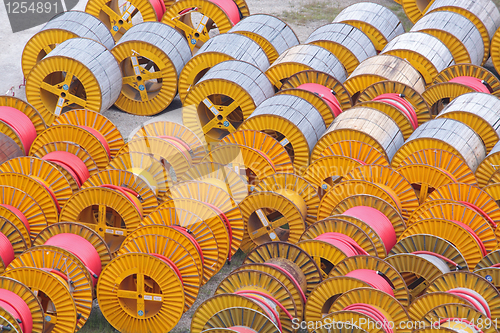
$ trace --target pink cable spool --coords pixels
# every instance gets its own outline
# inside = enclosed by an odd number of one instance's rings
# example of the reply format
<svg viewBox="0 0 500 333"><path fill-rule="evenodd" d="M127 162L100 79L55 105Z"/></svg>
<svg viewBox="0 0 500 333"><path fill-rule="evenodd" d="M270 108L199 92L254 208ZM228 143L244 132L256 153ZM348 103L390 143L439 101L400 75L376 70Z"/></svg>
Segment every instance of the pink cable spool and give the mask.
<svg viewBox="0 0 500 333"><path fill-rule="evenodd" d="M100 187L107 188L115 190L121 193L129 199L134 205L139 213L140 213L141 217L143 216L143 210L142 205L138 198L139 194L136 192L128 188L120 186L109 184L102 184L98 186Z"/></svg>
<svg viewBox="0 0 500 333"><path fill-rule="evenodd" d="M238 7L234 1L232 0L211 0L209 1L219 6L226 14L229 18L233 25L233 26L239 22L241 20L240 15L240 11Z"/></svg>
<svg viewBox="0 0 500 333"><path fill-rule="evenodd" d="M211 204L207 203L204 204L206 204L211 208L215 210L219 216L221 216L226 225L226 226L228 230L229 244L230 244L229 249L228 257L228 261L231 262L232 256L232 249L231 251L233 237L232 230L232 228L229 220L223 211L219 208Z"/></svg>
<svg viewBox="0 0 500 333"><path fill-rule="evenodd" d="M30 309L29 307L22 298L13 292L5 289L0 289L0 307L4 308L8 312L18 321L22 331L22 333L31 333L33 326L33 321Z"/></svg>
<svg viewBox="0 0 500 333"><path fill-rule="evenodd" d="M308 302L307 301L307 298L304 292L300 287L300 285L296 279L287 271L281 267L277 265L270 263L266 263L266 265L270 266L278 270L282 273L284 274L296 285L299 292L304 303Z"/></svg>
<svg viewBox="0 0 500 333"><path fill-rule="evenodd" d="M337 117L343 111L339 102L333 93L332 90L325 86L315 83L304 83L296 88L306 90L316 94L320 96L329 106L333 112L334 116Z"/></svg>
<svg viewBox="0 0 500 333"><path fill-rule="evenodd" d="M81 260L91 274L94 286L96 285L99 276L102 268L101 260L98 252L90 242L81 236L69 233L61 233L50 238L45 244L58 247L68 251Z"/></svg>
<svg viewBox="0 0 500 333"><path fill-rule="evenodd" d="M377 101L386 103L391 105L395 107L404 113L408 117L414 130L418 127L418 120L417 115L415 109L412 104L407 101L401 94L391 93L387 93L378 96L373 99L373 101Z"/></svg>
<svg viewBox="0 0 500 333"><path fill-rule="evenodd" d="M16 132L24 146L25 154L27 155L33 142L37 136L37 133L35 127L29 118L22 112L12 107L6 106L0 106L0 120L4 122Z"/></svg>
<svg viewBox="0 0 500 333"><path fill-rule="evenodd" d="M260 297L253 295L250 293L246 294L240 294L252 300L253 300L263 307L263 309L270 318L274 318L274 322L278 324L278 327L281 332L282 328L281 323L279 316L279 315L276 310L271 307L267 302Z"/></svg>
<svg viewBox="0 0 500 333"><path fill-rule="evenodd" d="M154 10L157 15L158 21L161 22L163 16L166 10L166 8L165 4L163 0L150 0L151 5L152 5Z"/></svg>
<svg viewBox="0 0 500 333"><path fill-rule="evenodd" d="M394 297L394 293L392 288L390 284L380 275L375 271L367 269L359 269L352 271L344 276L355 278L365 282L372 286L373 288L384 292Z"/></svg>
<svg viewBox="0 0 500 333"><path fill-rule="evenodd" d="M324 241L336 247L342 251L347 257L358 255L368 255L368 253L362 248L350 237L340 233L332 232L327 232L316 237L315 240Z"/></svg>
<svg viewBox="0 0 500 333"><path fill-rule="evenodd" d="M369 225L381 238L385 246L386 252L389 253L390 251L397 242L397 238L396 233L392 224L390 220L381 212L374 208L366 206L357 206L349 209L344 212L343 215L346 215L361 219L363 221Z"/></svg>
<svg viewBox="0 0 500 333"><path fill-rule="evenodd" d="M467 225L459 221L454 220L450 220L453 222L457 224L462 227L475 238L478 244L479 245L483 256L485 256L487 255L487 251L484 245L484 244L480 238L474 231L473 229L472 229Z"/></svg>
<svg viewBox="0 0 500 333"><path fill-rule="evenodd" d="M252 329L246 327L240 326L233 326L228 328L239 333L256 333L256 331Z"/></svg>
<svg viewBox="0 0 500 333"><path fill-rule="evenodd" d="M460 322L462 322L472 327L477 331L475 332L483 333L481 332L484 332L471 322L463 318L443 318L445 319L441 319L439 322L440 325L446 322L450 322L450 321L455 323Z"/></svg>
<svg viewBox="0 0 500 333"><path fill-rule="evenodd" d="M195 246L200 256L202 263L203 266L204 264L204 257L201 246L199 244L195 237L190 234L187 228L181 226L177 226L175 225L173 226L169 226L169 227L179 231L180 232L186 236Z"/></svg>
<svg viewBox="0 0 500 333"><path fill-rule="evenodd" d="M58 165L68 171L75 179L78 185L80 186L91 176L84 162L75 155L65 151L54 151L42 157L42 159L53 163Z"/></svg>
<svg viewBox="0 0 500 333"><path fill-rule="evenodd" d="M491 217L484 211L479 207L471 203L464 201L459 201L459 203L463 204L471 208L477 212L485 218L492 227L496 229L497 227L497 225Z"/></svg>
<svg viewBox="0 0 500 333"><path fill-rule="evenodd" d="M488 305L486 301L477 293L472 291L465 288L456 288L447 291L448 293L456 295L468 301L480 312L484 314L491 319L491 313Z"/></svg>
<svg viewBox="0 0 500 333"><path fill-rule="evenodd" d="M462 76L451 79L447 82L463 84L467 86L478 92L487 93L487 94L491 94L490 90L488 88L483 82L483 81L477 78L468 76Z"/></svg>
<svg viewBox="0 0 500 333"><path fill-rule="evenodd" d="M86 126L78 126L81 128L86 130L96 137L101 143L104 147L107 153L109 159L111 155L111 153L109 145L106 139L100 132L93 128ZM154 0L157 1L159 0Z"/></svg>
<svg viewBox="0 0 500 333"><path fill-rule="evenodd" d="M372 305L360 303L356 303L348 306L343 309L343 311L352 311L360 313L365 315L369 317L378 323L383 324L381 325L387 333L391 333L394 331L391 327L390 323L382 312Z"/></svg>
<svg viewBox="0 0 500 333"><path fill-rule="evenodd" d="M13 206L5 204L0 204L0 206L4 207L11 211L17 218L21 220L25 227L26 227L28 234L30 233L30 227L28 219L26 217L20 210Z"/></svg>
<svg viewBox="0 0 500 333"><path fill-rule="evenodd" d="M40 268L40 269L45 271L46 272L56 275L60 277L67 282L69 277L60 271L52 268Z"/></svg>
<svg viewBox="0 0 500 333"><path fill-rule="evenodd" d="M15 257L15 253L12 245L8 238L2 233L0 233L0 256L6 268L12 261L13 261Z"/></svg>
<svg viewBox="0 0 500 333"><path fill-rule="evenodd" d="M156 257L164 262L170 267L174 270L175 274L176 274L183 285L184 285L183 279L179 269L178 268L174 262L169 258L163 255L154 253L148 253L151 255L155 257Z"/></svg>

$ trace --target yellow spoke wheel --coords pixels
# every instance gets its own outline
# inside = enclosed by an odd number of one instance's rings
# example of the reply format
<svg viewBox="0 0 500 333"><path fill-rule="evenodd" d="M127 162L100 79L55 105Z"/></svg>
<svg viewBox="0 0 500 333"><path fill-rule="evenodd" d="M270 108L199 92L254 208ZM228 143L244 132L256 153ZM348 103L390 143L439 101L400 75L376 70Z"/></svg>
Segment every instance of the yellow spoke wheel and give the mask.
<svg viewBox="0 0 500 333"><path fill-rule="evenodd" d="M434 323L442 321L445 318L450 318L449 322L441 322L440 327L449 328L454 330L462 328L466 330L470 328L470 325L460 324L461 320L467 321L471 323L488 322L489 318L485 315L474 308L473 306L461 304L460 305L454 304L444 304L438 306L427 313L423 319L430 325ZM487 333L496 333L497 329L492 325L486 326L488 325L480 325L483 326L482 332ZM459 321L455 320L460 317Z"/></svg>
<svg viewBox="0 0 500 333"><path fill-rule="evenodd" d="M137 229L133 232L129 234L122 244L118 255L129 253L144 253L153 255L158 254L166 257L172 261L179 270L182 278L185 297L185 312L192 306L198 295L203 276L203 260L194 243L185 235L181 232L170 227L161 225L148 225Z"/></svg>
<svg viewBox="0 0 500 333"><path fill-rule="evenodd" d="M256 331L264 333L278 332L280 331L278 327L268 316L261 313L260 311L244 307L233 307L221 310L212 316L208 321L204 327L203 333L236 333L239 332L231 329L221 328L219 327L234 327L249 328ZM290 330L284 330L287 332L293 332Z"/></svg>
<svg viewBox="0 0 500 333"><path fill-rule="evenodd" d="M441 305L446 304L454 304L473 305L469 301L457 295L451 294L446 292L436 291L438 292L427 293L417 298L412 302L408 308L408 312L411 320L415 321L419 321L423 319L427 314L435 308Z"/></svg>
<svg viewBox="0 0 500 333"><path fill-rule="evenodd" d="M97 297L101 311L108 322L116 329L124 333L145 333L170 331L179 321L184 311L185 297L181 280L167 263L151 255L142 253L126 253L117 257L107 265L101 273L97 288Z"/></svg>
<svg viewBox="0 0 500 333"><path fill-rule="evenodd" d="M354 140L342 140L334 143L327 147L321 152L314 150L310 160L315 161L323 157L332 156L341 156L350 157L363 162L366 164L374 164L386 166L390 165L384 153L373 147L363 142ZM316 154L320 154L317 157Z"/></svg>
<svg viewBox="0 0 500 333"><path fill-rule="evenodd" d="M459 83L451 82L443 82L434 84L427 88L425 92L421 93L430 108L430 113L432 118L434 118L442 111L445 106L444 102L450 102L459 96L468 93L472 93L477 92L473 89L465 85Z"/></svg>

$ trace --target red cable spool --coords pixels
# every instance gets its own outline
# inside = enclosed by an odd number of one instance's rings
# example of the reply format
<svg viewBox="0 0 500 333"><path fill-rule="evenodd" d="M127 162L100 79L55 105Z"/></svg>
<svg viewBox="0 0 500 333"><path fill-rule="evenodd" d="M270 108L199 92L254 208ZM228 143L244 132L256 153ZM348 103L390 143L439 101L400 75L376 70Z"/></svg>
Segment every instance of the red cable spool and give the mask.
<svg viewBox="0 0 500 333"><path fill-rule="evenodd" d="M387 93L378 96L373 99L373 101L377 101L386 103L391 105L395 107L404 113L408 117L414 130L418 127L418 119L416 114L415 109L411 103L404 99L402 95L394 93Z"/></svg>
<svg viewBox="0 0 500 333"><path fill-rule="evenodd" d="M165 262L168 266L172 268L178 277L182 284L184 284L181 273L180 272L178 268L173 261L169 258L163 255L154 253L148 253L151 255Z"/></svg>
<svg viewBox="0 0 500 333"><path fill-rule="evenodd" d="M462 322L474 328L477 332L481 333L484 332L471 322L463 318L443 318L445 319L441 319L439 322L440 325L446 322L454 322L452 323Z"/></svg>
<svg viewBox="0 0 500 333"><path fill-rule="evenodd" d="M101 143L104 147L107 153L109 159L111 155L111 153L109 145L106 139L100 132L93 128L86 126L78 126L86 130L96 137ZM159 0L154 0L157 1Z"/></svg>
<svg viewBox="0 0 500 333"><path fill-rule="evenodd" d="M4 207L11 211L14 215L22 221L27 230L28 234L30 233L30 227L28 219L26 217L20 210L13 206L5 204L0 204L0 206Z"/></svg>
<svg viewBox="0 0 500 333"><path fill-rule="evenodd" d="M300 285L296 279L287 271L281 267L275 264L270 263L266 263L266 265L270 266L278 270L284 274L292 280L292 282L296 285L299 292L304 303L308 302L307 301L307 298L304 292L300 287Z"/></svg>
<svg viewBox="0 0 500 333"><path fill-rule="evenodd" d="M200 256L202 263L203 266L204 264L204 258L203 254L202 249L195 237L191 235L185 227L178 226L174 225L175 226L169 226L172 228L179 231L187 237L195 246Z"/></svg>
<svg viewBox="0 0 500 333"><path fill-rule="evenodd" d="M390 284L380 275L375 271L367 269L359 269L352 271L344 276L355 278L365 282L372 286L374 288L384 292L394 297L394 293L392 288Z"/></svg>
<svg viewBox="0 0 500 333"><path fill-rule="evenodd" d="M13 292L5 289L0 289L0 307L4 308L8 312L18 321L23 333L31 333L33 326L33 321L30 309L29 307L22 298Z"/></svg>
<svg viewBox="0 0 500 333"><path fill-rule="evenodd" d="M316 237L315 240L319 240L324 241L336 247L342 251L347 257L358 255L368 255L368 253L362 248L350 237L340 233L332 232L327 232Z"/></svg>
<svg viewBox="0 0 500 333"><path fill-rule="evenodd" d="M53 163L58 165L68 171L74 177L78 184L80 186L91 176L84 162L80 160L77 156L65 151L54 151L42 157L42 159Z"/></svg>
<svg viewBox="0 0 500 333"><path fill-rule="evenodd" d="M234 1L232 0L211 0L209 1L219 6L226 14L229 18L233 25L233 26L238 23L241 19L240 15L240 11L238 7Z"/></svg>
<svg viewBox="0 0 500 333"><path fill-rule="evenodd" d="M485 256L487 255L487 251L482 241L478 235L467 225L459 221L454 220L450 220L453 222L461 226L462 227L475 238L479 245L483 256Z"/></svg>
<svg viewBox="0 0 500 333"><path fill-rule="evenodd" d="M479 294L465 288L455 288L447 291L448 293L456 295L470 302L480 312L484 314L491 319L491 313L489 307L487 303Z"/></svg>
<svg viewBox="0 0 500 333"><path fill-rule="evenodd" d="M463 204L471 208L477 212L485 218L492 227L496 229L497 227L497 225L491 217L484 211L479 207L471 203L464 201L459 201L459 203Z"/></svg>
<svg viewBox="0 0 500 333"><path fill-rule="evenodd" d="M215 206L209 203L204 203L207 205L218 213L219 216L221 216L226 225L228 232L229 242L229 246L228 261L231 262L232 254L232 239L233 241L232 228L230 222L225 214L222 210Z"/></svg>
<svg viewBox="0 0 500 333"><path fill-rule="evenodd" d="M143 211L142 206L138 198L139 194L136 192L130 189L123 187L115 185L109 184L102 184L98 186L101 187L112 189L117 191L121 193L131 201L134 205L139 213L140 213L141 217L143 216Z"/></svg>
<svg viewBox="0 0 500 333"><path fill-rule="evenodd" d="M12 107L6 106L0 106L0 120L4 122L14 130L19 137L24 146L25 154L28 155L31 145L37 136L37 133L35 127L29 118L22 112Z"/></svg>
<svg viewBox="0 0 500 333"><path fill-rule="evenodd" d="M276 322L280 331L282 330L281 322L279 318L279 315L276 310L271 307L268 303L264 301L260 298L251 294L241 294L243 295L247 298L248 298L255 301L260 305L261 305L263 309L267 314L270 318L274 316L274 322Z"/></svg>
<svg viewBox="0 0 500 333"><path fill-rule="evenodd" d="M462 84L467 86L478 92L487 93L487 94L491 94L491 92L485 84L483 84L483 81L477 78L468 76L461 76L452 79L447 82L449 82Z"/></svg>
<svg viewBox="0 0 500 333"><path fill-rule="evenodd" d="M2 233L0 233L0 256L6 268L12 261L13 261L15 257L15 253L12 245L7 237Z"/></svg>
<svg viewBox="0 0 500 333"><path fill-rule="evenodd" d="M381 212L374 208L366 206L357 206L349 209L344 212L343 215L346 215L361 219L363 221L369 225L381 238L385 246L387 253L391 252L390 251L397 242L397 238L396 233L392 224L390 220Z"/></svg>
<svg viewBox="0 0 500 333"><path fill-rule="evenodd" d="M296 88L309 91L318 95L328 104L332 111L335 117L337 117L343 111L339 102L333 93L332 90L325 86L315 83L304 83Z"/></svg>
<svg viewBox="0 0 500 333"><path fill-rule="evenodd" d="M356 303L348 306L343 309L343 311L352 311L360 313L366 315L374 320L378 323L383 324L381 325L387 333L392 333L393 331L389 322L382 312L375 307L371 305L360 303Z"/></svg>
<svg viewBox="0 0 500 333"><path fill-rule="evenodd" d="M61 233L50 238L45 244L58 247L68 251L81 260L90 273L95 287L96 284L102 268L101 260L99 254L89 241L79 235L68 233Z"/></svg>

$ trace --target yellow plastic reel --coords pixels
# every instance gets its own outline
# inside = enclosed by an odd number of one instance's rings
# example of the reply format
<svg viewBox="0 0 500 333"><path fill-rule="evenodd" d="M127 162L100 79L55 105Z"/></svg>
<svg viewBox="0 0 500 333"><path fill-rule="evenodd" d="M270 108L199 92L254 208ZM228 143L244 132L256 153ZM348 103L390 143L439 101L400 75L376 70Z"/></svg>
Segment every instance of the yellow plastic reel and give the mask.
<svg viewBox="0 0 500 333"><path fill-rule="evenodd" d="M413 300L408 308L408 312L412 321L420 321L433 309L441 305L446 304L453 304L472 305L470 302L460 296L440 291L427 293Z"/></svg>

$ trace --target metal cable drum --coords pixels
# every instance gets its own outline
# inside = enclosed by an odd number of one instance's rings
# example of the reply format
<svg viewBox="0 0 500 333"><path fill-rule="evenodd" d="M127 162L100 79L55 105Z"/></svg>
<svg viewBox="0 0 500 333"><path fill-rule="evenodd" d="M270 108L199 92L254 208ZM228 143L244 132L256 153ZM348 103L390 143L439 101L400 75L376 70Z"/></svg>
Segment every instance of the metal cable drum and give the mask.
<svg viewBox="0 0 500 333"><path fill-rule="evenodd" d="M500 100L496 97L492 95L484 93L467 93L456 98L441 111L437 118L448 118L457 120L467 125L471 128L480 136L488 154L500 139Z"/></svg>
<svg viewBox="0 0 500 333"><path fill-rule="evenodd" d="M348 76L361 62L370 57L377 55L377 51L369 37L361 30L349 24L343 23L331 23L322 26L312 32L304 43L318 45L328 50L336 56L346 69Z"/></svg>
<svg viewBox="0 0 500 333"><path fill-rule="evenodd" d="M387 43L397 36L405 32L403 25L397 16L389 9L381 5L370 2L364 2L351 5L340 12L333 21L333 23L339 22L349 24L363 31L370 38L374 45L376 50L379 52L384 48Z"/></svg>
<svg viewBox="0 0 500 333"><path fill-rule="evenodd" d="M179 32L167 25L159 22L144 22L134 26L127 31L111 51L120 65L123 75L123 85L120 95L115 103L118 108L126 112L137 115L153 115L159 113L169 106L176 94L178 77L182 69L191 57L191 52L188 44Z"/></svg>
<svg viewBox="0 0 500 333"><path fill-rule="evenodd" d="M433 35L444 43L453 55L455 63L464 63L481 66L484 56L484 44L480 32L472 22L466 17L457 13L448 11L437 11L426 15L413 26L410 32L422 32Z"/></svg>
<svg viewBox="0 0 500 333"><path fill-rule="evenodd" d="M23 50L21 61L21 65L24 76L27 77L32 68L58 45L68 39L78 37L91 39L103 44L109 51L113 48L115 44L113 37L107 27L97 18L85 12L73 11L67 11L59 14L55 16L38 32L27 42Z"/></svg>
<svg viewBox="0 0 500 333"><path fill-rule="evenodd" d="M410 137L397 152L392 159L391 165L395 167L399 166L403 159L419 150L426 149L442 149L459 156L474 173L477 168L486 155L486 149L479 135L473 129L461 122L453 119L441 119L434 119L418 127Z"/></svg>
<svg viewBox="0 0 500 333"><path fill-rule="evenodd" d="M263 72L268 69L270 64L266 54L260 45L249 37L235 33L225 33L214 37L210 39L204 44L193 58L185 65L180 74L178 85L179 96L182 103L188 92L203 76L213 66L221 62L229 60L238 60L247 62L256 66Z"/></svg>
<svg viewBox="0 0 500 333"><path fill-rule="evenodd" d="M179 30L187 40L194 55L201 47L217 33L222 34L226 33L244 17L249 16L250 14L245 0L238 0L234 1L226 0L180 0L172 4L166 11L161 21Z"/></svg>
<svg viewBox="0 0 500 333"><path fill-rule="evenodd" d="M434 11L450 11L458 13L468 18L480 31L484 44L485 49L482 64L486 62L489 56L490 50L490 42L494 36L495 32L500 26L500 12L494 2L490 0L435 0L429 5L427 13L430 13Z"/></svg>
<svg viewBox="0 0 500 333"><path fill-rule="evenodd" d="M397 56L410 62L414 68L418 70L425 80L426 84L431 84L436 76L445 68L455 64L452 54L443 42L437 38L429 34L420 32L411 32L400 35L389 42L380 54L388 54Z"/></svg>
<svg viewBox="0 0 500 333"><path fill-rule="evenodd" d="M324 72L332 76L342 84L347 78L347 72L342 64L331 52L324 48L316 45L308 44L301 44L290 48L280 55L276 61L267 69L266 74L276 89L279 90L287 79L298 72L306 70L314 70Z"/></svg>
<svg viewBox="0 0 500 333"><path fill-rule="evenodd" d="M483 187L488 185L495 184L498 177L494 177L499 173L497 172L500 167L500 143L497 143L483 160L478 167L476 171L476 177L479 186Z"/></svg>
<svg viewBox="0 0 500 333"><path fill-rule="evenodd" d="M13 158L20 157L24 156L25 154L15 141L6 135L2 133L0 133L0 164L5 162Z"/></svg>
<svg viewBox="0 0 500 333"><path fill-rule="evenodd" d="M284 52L291 47L299 44L298 38L292 28L285 22L274 16L266 14L253 14L245 18L236 24L228 33L238 33L251 38L260 45L268 57L269 61L271 64Z"/></svg>
<svg viewBox="0 0 500 333"><path fill-rule="evenodd" d="M115 58L103 45L93 40L80 38L74 38L63 42L33 68L26 80L26 93L28 101L39 111L46 123L51 124L55 118L66 111L73 109L87 109L101 112L110 108L119 96L122 84L121 71Z"/></svg>
<svg viewBox="0 0 500 333"><path fill-rule="evenodd" d="M184 100L183 117L183 124L190 129L199 137L205 138L207 142L218 141L228 134L236 131L243 121L247 119L262 102L274 94L274 89L266 75L257 67L249 63L236 60L228 60L220 63L211 68L207 72L189 92Z"/></svg>
<svg viewBox="0 0 500 333"><path fill-rule="evenodd" d="M297 171L308 166L309 162L309 156L314 146L326 129L324 121L321 115L314 106L305 100L299 97L291 95L276 95L266 100L258 106L249 118L241 125L241 129L250 129L262 131L274 137L288 152Z"/></svg>
<svg viewBox="0 0 500 333"><path fill-rule="evenodd" d="M424 93L426 84L422 75L408 61L395 56L385 54L375 56L367 59L361 63L353 72L344 83L345 86L351 95L354 103L356 102L360 93L372 84L382 81L394 81L408 85L420 94Z"/></svg>
<svg viewBox="0 0 500 333"><path fill-rule="evenodd" d="M373 108L359 107L354 107L340 114L320 138L315 145L311 155L311 160L316 160L325 149L336 142L344 140L356 140L368 144L383 153L386 158L390 161L395 153L404 143L404 138L397 124L387 115Z"/></svg>

